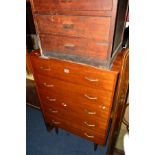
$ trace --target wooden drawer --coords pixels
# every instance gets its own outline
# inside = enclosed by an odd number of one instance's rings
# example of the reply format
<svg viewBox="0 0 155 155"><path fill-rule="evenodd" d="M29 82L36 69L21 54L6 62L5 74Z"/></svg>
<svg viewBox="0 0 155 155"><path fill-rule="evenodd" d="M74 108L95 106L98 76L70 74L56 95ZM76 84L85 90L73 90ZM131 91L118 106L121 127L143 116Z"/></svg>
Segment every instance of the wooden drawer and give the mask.
<svg viewBox="0 0 155 155"><path fill-rule="evenodd" d="M31 60L33 68L34 73L42 75L48 75L50 77L55 78L77 84L97 89L105 90L109 91L114 92L116 82L117 78L117 72L109 71L104 70L93 67L86 65L79 64L56 59L52 58L45 60L37 56L31 56Z"/></svg>
<svg viewBox="0 0 155 155"><path fill-rule="evenodd" d="M41 57L38 55L34 56L36 55L30 57L32 66L33 66L33 72L34 72L38 71L36 72L42 75L49 76L49 74L51 71L51 65L48 59L39 58Z"/></svg>
<svg viewBox="0 0 155 155"><path fill-rule="evenodd" d="M100 42L95 41L82 38L72 37L68 37L53 35L40 35L41 43L42 50L48 52L56 52L61 54L65 54L79 56L83 57L96 59L101 61L107 59L108 43Z"/></svg>
<svg viewBox="0 0 155 155"><path fill-rule="evenodd" d="M104 118L100 119L95 116L89 116L83 115L83 113L78 111L80 110L76 106L77 110L76 111L70 107L69 106L67 107L59 106L49 105L51 106L47 105L46 106L42 106L44 107L42 108L45 114L47 114L51 116L53 116L57 118L61 118L62 119L67 120L72 123L76 123L73 121L77 121L75 122L80 126L82 126L91 130L93 130L97 132L97 131L100 132L104 129L105 131L107 127L107 125L108 123L106 118ZM92 118L89 118L90 117Z"/></svg>
<svg viewBox="0 0 155 155"><path fill-rule="evenodd" d="M97 40L101 42L108 42L109 40L110 21L111 18L109 17L99 17L83 16L79 16L61 15L35 15L35 18L37 22L38 30L39 33L51 34L55 34L71 36L84 38L88 38L93 40Z"/></svg>
<svg viewBox="0 0 155 155"><path fill-rule="evenodd" d="M107 123L109 120L111 108L107 106L103 106L98 104L94 104L94 105L86 103L81 102L80 103L77 95L74 103L71 98L70 100L70 95L68 98L64 97L60 97L62 96L60 94L57 98L55 95L50 95L43 93L46 91L39 91L39 94L42 106L48 108L56 108L62 110L67 113L73 113L73 115L78 116L78 115L82 118L87 118L87 120L92 121L96 120L100 120L102 122Z"/></svg>
<svg viewBox="0 0 155 155"><path fill-rule="evenodd" d="M82 86L74 84L59 80L53 78L49 78L42 76L38 75L40 76L35 76L35 78L37 85L40 89L46 90L52 93L53 94L58 94L61 96L68 97L71 99L69 100L75 101L77 98L78 95L78 101L84 102L86 105L87 101L89 103L95 104L94 105L98 103L98 104L103 105L111 106L113 98L113 92L109 92L109 91L93 89L89 87Z"/></svg>
<svg viewBox="0 0 155 155"><path fill-rule="evenodd" d="M108 10L112 10L112 0L80 0L31 0L31 3L34 11L43 12L52 12L56 11L58 12L63 10L80 11L99 11Z"/></svg>
<svg viewBox="0 0 155 155"><path fill-rule="evenodd" d="M103 95L103 97L101 96L100 100L96 99L97 100L91 100L86 97L83 93L83 91L82 90L81 94L75 91L71 91L67 89L66 90L64 89L62 90L61 88L57 90L41 89L38 85L38 89L40 97L41 102L45 104L45 105L48 104L57 105L57 104L61 105L63 103L67 104L68 106L77 105L78 107L82 106L84 107L88 107L93 109L96 108L100 110L102 112L106 111L107 114L109 112L111 108L110 97L109 98L109 99ZM90 109L89 109L90 111L92 110ZM97 92L99 93L99 91ZM99 96L99 94L97 95Z"/></svg>
<svg viewBox="0 0 155 155"><path fill-rule="evenodd" d="M46 122L47 122L52 125L56 126L60 128L62 128L75 134L87 139L98 144L104 144L106 139L104 138L106 138L104 129L102 133L103 134L99 134L99 133L79 125L76 121L76 120L73 122L68 121L68 120L57 117L56 117L52 115L45 114L45 116ZM73 119L74 121L74 118Z"/></svg>

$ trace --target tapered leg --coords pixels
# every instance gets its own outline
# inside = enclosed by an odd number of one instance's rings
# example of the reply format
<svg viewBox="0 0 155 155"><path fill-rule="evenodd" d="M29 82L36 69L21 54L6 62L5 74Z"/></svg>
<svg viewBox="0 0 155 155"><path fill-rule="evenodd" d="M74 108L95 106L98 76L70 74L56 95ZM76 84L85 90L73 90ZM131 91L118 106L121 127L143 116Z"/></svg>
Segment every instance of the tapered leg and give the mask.
<svg viewBox="0 0 155 155"><path fill-rule="evenodd" d="M46 128L49 133L53 128L53 126L49 125L50 124L46 123Z"/></svg>
<svg viewBox="0 0 155 155"><path fill-rule="evenodd" d="M58 131L58 127L55 127L55 131L58 136L59 129Z"/></svg>
<svg viewBox="0 0 155 155"><path fill-rule="evenodd" d="M94 143L94 151L96 151L98 146L98 144Z"/></svg>

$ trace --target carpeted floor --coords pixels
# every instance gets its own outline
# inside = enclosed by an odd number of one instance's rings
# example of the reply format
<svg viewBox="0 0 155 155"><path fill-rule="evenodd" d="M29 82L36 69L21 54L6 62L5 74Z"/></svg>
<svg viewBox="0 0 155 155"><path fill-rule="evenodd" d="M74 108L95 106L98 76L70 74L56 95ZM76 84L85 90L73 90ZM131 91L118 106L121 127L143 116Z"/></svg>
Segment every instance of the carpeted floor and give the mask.
<svg viewBox="0 0 155 155"><path fill-rule="evenodd" d="M47 131L42 116L41 112L38 110L27 106L26 111L26 116L27 114L26 121L26 147L27 155L105 155L105 154L107 147L98 146L98 147L95 153L94 151L94 147L93 143L72 134L61 129L59 129L59 134L57 135L54 130L50 132Z"/></svg>

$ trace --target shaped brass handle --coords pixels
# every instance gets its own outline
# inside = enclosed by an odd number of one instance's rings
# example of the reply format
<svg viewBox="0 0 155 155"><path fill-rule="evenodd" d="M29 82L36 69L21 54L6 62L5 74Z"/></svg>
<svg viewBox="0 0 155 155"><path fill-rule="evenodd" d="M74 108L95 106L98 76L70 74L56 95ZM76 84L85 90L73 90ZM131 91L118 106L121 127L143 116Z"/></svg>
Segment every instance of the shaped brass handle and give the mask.
<svg viewBox="0 0 155 155"><path fill-rule="evenodd" d="M85 133L83 134L89 138L94 138L94 136L92 135L87 134L89 133Z"/></svg>
<svg viewBox="0 0 155 155"><path fill-rule="evenodd" d="M54 85L50 84L50 85L45 82L42 84L46 87L54 87Z"/></svg>
<svg viewBox="0 0 155 155"><path fill-rule="evenodd" d="M56 99L48 97L45 98L51 102L55 102L56 100Z"/></svg>
<svg viewBox="0 0 155 155"><path fill-rule="evenodd" d="M83 123L90 127L95 127L95 124L90 124L87 122L85 122Z"/></svg>
<svg viewBox="0 0 155 155"><path fill-rule="evenodd" d="M59 122L52 120L53 124L60 124L62 122Z"/></svg>
<svg viewBox="0 0 155 155"><path fill-rule="evenodd" d="M45 68L42 66L39 68L46 71L50 71L52 69L48 68Z"/></svg>
<svg viewBox="0 0 155 155"><path fill-rule="evenodd" d="M91 82L98 82L99 80L98 79L94 79L87 77L85 77L85 79Z"/></svg>
<svg viewBox="0 0 155 155"><path fill-rule="evenodd" d="M97 100L98 98L99 97L94 97L88 96L86 93L84 96L89 99L92 100Z"/></svg>
<svg viewBox="0 0 155 155"><path fill-rule="evenodd" d="M49 109L50 112L54 113L58 113L58 111L56 110Z"/></svg>
<svg viewBox="0 0 155 155"><path fill-rule="evenodd" d="M86 112L90 115L96 115L96 112L91 112L86 109L85 108L85 112Z"/></svg>

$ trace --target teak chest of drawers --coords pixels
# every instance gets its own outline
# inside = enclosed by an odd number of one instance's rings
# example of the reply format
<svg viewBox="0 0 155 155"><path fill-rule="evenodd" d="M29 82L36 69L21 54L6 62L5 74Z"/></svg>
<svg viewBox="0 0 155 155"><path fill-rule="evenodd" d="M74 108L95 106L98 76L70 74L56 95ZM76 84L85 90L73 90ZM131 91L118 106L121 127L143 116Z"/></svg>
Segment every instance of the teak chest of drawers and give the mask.
<svg viewBox="0 0 155 155"><path fill-rule="evenodd" d="M122 48L122 42L125 23L125 18L128 2L128 0L31 0L31 4L32 8L35 25L40 45L40 51L35 51L30 54L34 77L36 83L41 105L41 107L46 124L58 128L62 128L73 133L89 140L95 143L104 145L106 141L113 104L114 95L119 73L120 72L111 70L115 57Z"/></svg>
<svg viewBox="0 0 155 155"><path fill-rule="evenodd" d="M98 144L105 144L106 138L110 117L111 110L112 106L115 87L118 73L113 71L109 71L103 70L90 66L83 64L79 64L72 62L51 58L47 59L41 58L39 52L34 52L31 56L31 61L32 63L34 76L41 104L41 107L44 115L45 121L49 124L65 129Z"/></svg>

